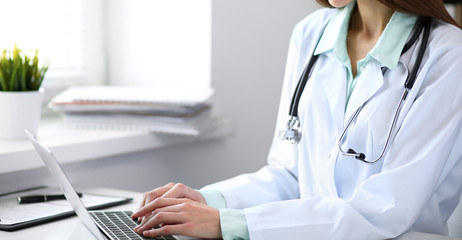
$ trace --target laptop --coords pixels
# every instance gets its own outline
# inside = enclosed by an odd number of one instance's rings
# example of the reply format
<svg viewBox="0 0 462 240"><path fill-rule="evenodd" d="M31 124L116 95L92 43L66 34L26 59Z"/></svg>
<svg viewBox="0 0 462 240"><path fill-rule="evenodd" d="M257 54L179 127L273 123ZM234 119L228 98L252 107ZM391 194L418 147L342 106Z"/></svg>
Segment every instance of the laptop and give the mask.
<svg viewBox="0 0 462 240"><path fill-rule="evenodd" d="M54 179L58 184L60 188L63 192L67 200L71 205L76 213L88 230L99 240L140 239L151 239L153 238L146 238L132 230L139 224L131 218L132 212L130 211L88 211L81 201L72 185L55 158L51 150L41 144L29 131L25 130L26 134L48 169ZM197 239L192 237L168 235L155 238L153 239L167 240L182 240Z"/></svg>

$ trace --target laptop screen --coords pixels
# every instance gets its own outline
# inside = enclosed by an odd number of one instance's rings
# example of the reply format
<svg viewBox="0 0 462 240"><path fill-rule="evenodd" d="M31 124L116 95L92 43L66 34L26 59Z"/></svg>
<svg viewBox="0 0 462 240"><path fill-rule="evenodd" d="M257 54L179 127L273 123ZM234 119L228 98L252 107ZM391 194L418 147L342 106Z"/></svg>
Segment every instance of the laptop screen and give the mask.
<svg viewBox="0 0 462 240"><path fill-rule="evenodd" d="M26 134L44 163L54 179L58 184L60 188L63 192L66 198L84 224L97 239L102 240L106 239L99 230L95 223L93 221L87 210L74 189L69 180L58 163L51 150L41 144L29 131L25 130Z"/></svg>

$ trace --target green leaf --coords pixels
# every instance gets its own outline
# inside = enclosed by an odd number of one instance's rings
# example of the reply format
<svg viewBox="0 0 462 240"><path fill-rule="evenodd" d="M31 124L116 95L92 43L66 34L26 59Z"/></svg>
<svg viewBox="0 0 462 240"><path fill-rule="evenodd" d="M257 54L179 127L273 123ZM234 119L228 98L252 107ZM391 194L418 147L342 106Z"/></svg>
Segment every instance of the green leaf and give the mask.
<svg viewBox="0 0 462 240"><path fill-rule="evenodd" d="M27 84L26 77L27 73L27 70L29 66L29 60L27 56L25 56L24 61L23 65L22 63L22 68L20 70L20 80L19 82L20 88L22 91L26 91L30 89L28 88Z"/></svg>
<svg viewBox="0 0 462 240"><path fill-rule="evenodd" d="M38 90L40 87L42 83L46 73L48 69L48 61L47 64L40 69L39 70L37 73L35 81L33 87L34 90Z"/></svg>
<svg viewBox="0 0 462 240"><path fill-rule="evenodd" d="M13 64L13 69L11 74L10 89L8 90L13 91L17 91L18 87L18 82L16 76L18 71L16 70L18 70L18 66L14 65Z"/></svg>
<svg viewBox="0 0 462 240"><path fill-rule="evenodd" d="M38 50L36 50L34 56L30 57L15 45L13 51L4 50L1 52L0 61L0 91L24 91L39 90L49 66L48 59L45 65L41 69L39 66Z"/></svg>
<svg viewBox="0 0 462 240"><path fill-rule="evenodd" d="M4 78L5 74L5 73L3 69L4 68L0 68L0 90L2 91L6 91L8 88L7 81L5 77ZM3 65L2 63L1 65Z"/></svg>
<svg viewBox="0 0 462 240"><path fill-rule="evenodd" d="M5 74L4 64L5 60L3 59L5 58L3 54L0 59L0 91L6 91L7 87L7 78L5 76L6 72Z"/></svg>

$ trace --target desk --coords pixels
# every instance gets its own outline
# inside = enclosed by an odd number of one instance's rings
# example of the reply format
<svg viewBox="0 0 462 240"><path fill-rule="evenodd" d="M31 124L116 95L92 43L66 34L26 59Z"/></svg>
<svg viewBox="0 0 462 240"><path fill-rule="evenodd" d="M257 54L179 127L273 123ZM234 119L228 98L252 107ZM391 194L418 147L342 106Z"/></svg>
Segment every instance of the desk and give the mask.
<svg viewBox="0 0 462 240"><path fill-rule="evenodd" d="M18 240L29 239L52 240L88 240L95 239L92 234L88 231L78 217L74 216L68 218L47 223L21 230L12 232L8 232L0 231L0 240ZM122 205L106 209L104 210L136 210L138 207L141 200L142 194L138 192L101 188L84 189L82 191L90 193L97 193L107 195L130 197L134 199L132 202Z"/></svg>
<svg viewBox="0 0 462 240"><path fill-rule="evenodd" d="M44 240L71 240L94 239L93 235L88 231L78 217L71 217L65 219L52 222L21 230L13 232L6 232L0 231L0 239L5 240L39 239ZM85 192L94 193L98 193L108 195L131 197L135 199L130 203L111 208L108 209L113 210L134 210L138 208L142 195L138 192L101 188L94 188L90 189L85 189ZM462 240L459 238L453 238L445 236L413 232L409 232L393 240Z"/></svg>

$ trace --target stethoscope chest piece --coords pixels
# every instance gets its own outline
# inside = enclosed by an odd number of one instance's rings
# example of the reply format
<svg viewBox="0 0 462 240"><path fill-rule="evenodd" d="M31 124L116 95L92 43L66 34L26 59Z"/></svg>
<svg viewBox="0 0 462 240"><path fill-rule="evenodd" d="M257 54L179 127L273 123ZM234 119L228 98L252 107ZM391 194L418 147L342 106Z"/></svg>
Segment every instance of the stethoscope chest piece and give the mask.
<svg viewBox="0 0 462 240"><path fill-rule="evenodd" d="M296 145L300 142L301 136L301 132L299 131L300 123L297 117L292 116L288 121L286 124L286 128L280 131L279 135L281 140L285 140L289 141L292 145Z"/></svg>

